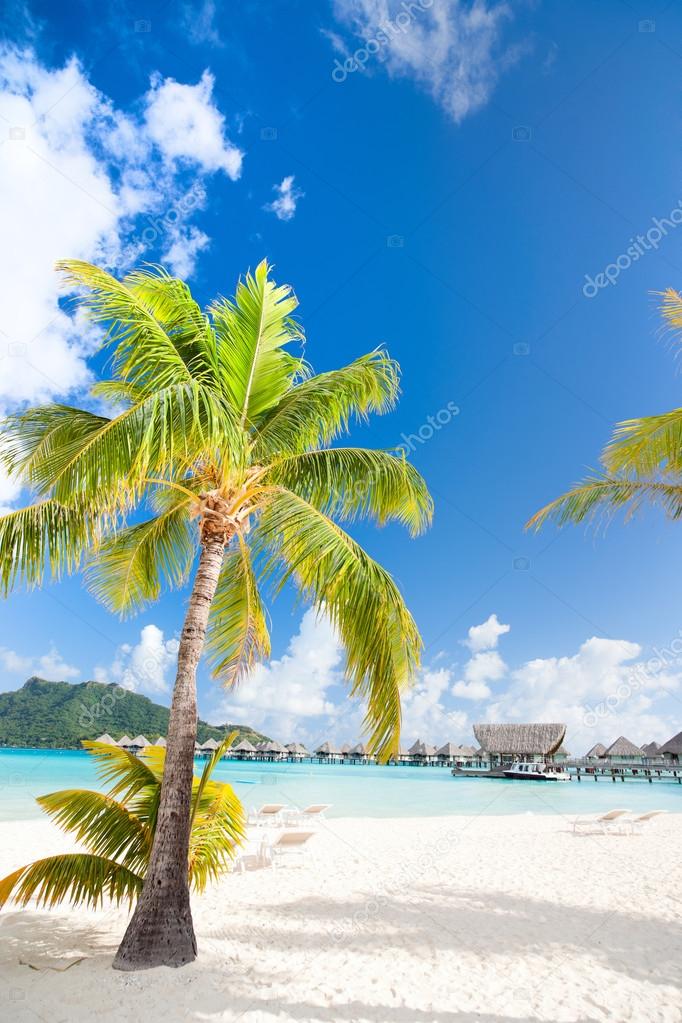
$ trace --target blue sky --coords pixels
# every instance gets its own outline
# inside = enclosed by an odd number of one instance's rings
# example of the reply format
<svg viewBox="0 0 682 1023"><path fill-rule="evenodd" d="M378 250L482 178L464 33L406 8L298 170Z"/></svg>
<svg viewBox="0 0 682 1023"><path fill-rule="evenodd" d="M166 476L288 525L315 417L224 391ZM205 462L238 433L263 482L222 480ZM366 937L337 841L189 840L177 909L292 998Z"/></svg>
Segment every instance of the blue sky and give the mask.
<svg viewBox="0 0 682 1023"><path fill-rule="evenodd" d="M640 742L665 739L682 727L677 641L681 635L678 527L652 512L600 535L580 528L524 534L525 520L595 463L614 421L675 407L680 384L673 351L661 341L654 291L682 286L680 81L682 77L682 13L670 2L483 3L375 0L228 4L171 2L141 5L74 3L59 12L47 2L12 7L0 58L0 194L5 238L0 276L0 410L48 398L79 399L99 366L94 333L66 309L51 267L58 257L77 256L123 269L133 260L162 260L188 279L201 302L233 289L237 275L267 256L299 296L310 362L321 371L385 343L403 368L403 396L397 412L353 432L356 441L378 448L411 439L414 461L427 478L437 504L433 529L414 542L396 528L355 530L358 537L396 576L424 634L425 670L405 707L405 739L469 741L472 721L499 718L567 720L573 750L625 733ZM33 671L49 677L117 679L166 702L185 595L171 595L133 621L119 622L100 609L75 580L6 601L0 621L0 683L14 689ZM252 722L282 739L357 738L362 710L344 699L341 652L329 630L286 597L273 609L274 659L235 695L224 694L201 675L200 704L204 717ZM0 506L11 507L22 499L8 480L0 480ZM636 261L626 255L638 234L647 240ZM662 666L636 667L666 648Z"/></svg>

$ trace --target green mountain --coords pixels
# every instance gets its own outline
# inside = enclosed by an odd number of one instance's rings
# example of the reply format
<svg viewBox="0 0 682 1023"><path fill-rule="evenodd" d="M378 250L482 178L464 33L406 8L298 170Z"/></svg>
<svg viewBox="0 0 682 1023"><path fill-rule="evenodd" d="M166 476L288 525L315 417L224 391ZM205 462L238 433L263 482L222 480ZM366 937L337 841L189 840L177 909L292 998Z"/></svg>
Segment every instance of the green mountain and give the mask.
<svg viewBox="0 0 682 1023"><path fill-rule="evenodd" d="M77 684L47 681L33 676L18 690L0 694L0 745L21 747L78 748L82 739L94 739L106 732L118 740L124 733L132 737L142 733L152 742L160 735L167 736L169 709L154 703L146 697L127 690L116 684L104 684L92 681ZM235 729L239 734L239 740L246 738L254 744L268 738L248 727L226 724L213 727L200 719L197 730L198 742L204 742L211 737L219 740Z"/></svg>

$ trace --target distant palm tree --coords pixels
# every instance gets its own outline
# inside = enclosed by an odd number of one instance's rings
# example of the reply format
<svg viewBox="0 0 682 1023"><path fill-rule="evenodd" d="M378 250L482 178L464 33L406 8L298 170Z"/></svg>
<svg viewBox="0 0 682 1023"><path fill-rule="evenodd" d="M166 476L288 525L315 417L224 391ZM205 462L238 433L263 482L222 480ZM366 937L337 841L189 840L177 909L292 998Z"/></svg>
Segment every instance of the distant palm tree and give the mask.
<svg viewBox="0 0 682 1023"><path fill-rule="evenodd" d="M128 613L159 597L162 587L184 585L199 554L180 642L157 827L144 888L114 963L120 970L187 963L196 955L187 879L193 756L197 717L196 672L206 639L215 674L230 687L271 649L258 578L268 580L277 592L291 579L304 599L330 618L346 650L346 674L353 694L364 698L371 748L383 758L397 751L401 693L414 676L422 647L418 631L393 580L337 523L362 517L403 523L414 536L430 522L433 505L423 480L401 453L328 446L354 419L389 410L397 400L399 369L383 350L374 351L343 368L313 376L307 363L289 349L303 337L291 315L298 304L290 289L273 284L266 261L239 283L234 300L217 299L203 313L184 284L157 267L131 273L120 282L93 265L71 260L60 264L71 286L82 291L81 308L106 329L105 349L111 353L112 379L97 384L92 392L122 409L112 417L55 403L12 415L4 424L0 454L8 471L36 492L36 503L0 518L0 584L6 594L16 583L40 584L47 566L56 577L84 566L91 590L112 611Z"/></svg>
<svg viewBox="0 0 682 1023"><path fill-rule="evenodd" d="M603 452L601 459L605 471L593 473L538 511L526 525L531 528L539 528L550 518L561 524L588 520L601 512L608 517L622 508L630 518L645 503L661 506L668 516L674 519L682 518L682 407L663 414L624 421L617 425L610 443ZM662 313L668 326L675 331L682 329L682 295L672 289L663 292Z"/></svg>
<svg viewBox="0 0 682 1023"><path fill-rule="evenodd" d="M149 747L140 758L116 746L94 742L83 742L84 747L97 759L99 775L112 786L107 793L76 789L60 791L36 798L39 805L62 828L90 851L52 855L21 867L0 881L0 908L10 899L24 906L33 898L40 904L52 907L64 901L98 907L106 896L117 903L126 902L132 905L141 892L148 867L156 824L165 755L163 747ZM229 784L211 781L213 770L235 737L236 731L219 746L204 766L201 777L193 778L188 879L194 890L203 891L209 880L216 879L226 870L245 835L245 818L242 805Z"/></svg>

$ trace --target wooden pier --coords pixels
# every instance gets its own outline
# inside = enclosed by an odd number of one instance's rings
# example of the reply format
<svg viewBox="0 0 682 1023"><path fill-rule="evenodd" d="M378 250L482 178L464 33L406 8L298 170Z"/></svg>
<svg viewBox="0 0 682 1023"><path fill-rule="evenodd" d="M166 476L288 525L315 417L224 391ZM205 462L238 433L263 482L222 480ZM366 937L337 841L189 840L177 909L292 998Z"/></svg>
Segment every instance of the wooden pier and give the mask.
<svg viewBox="0 0 682 1023"><path fill-rule="evenodd" d="M579 760L568 760L562 765L568 770L574 772L578 783L585 779L592 779L596 782L600 780L610 779L614 784L619 780L624 783L626 778L644 780L652 783L657 780L675 781L682 785L682 764L675 762L666 763L659 760L649 760L645 759L630 762L614 763L602 763L592 760L581 759Z"/></svg>

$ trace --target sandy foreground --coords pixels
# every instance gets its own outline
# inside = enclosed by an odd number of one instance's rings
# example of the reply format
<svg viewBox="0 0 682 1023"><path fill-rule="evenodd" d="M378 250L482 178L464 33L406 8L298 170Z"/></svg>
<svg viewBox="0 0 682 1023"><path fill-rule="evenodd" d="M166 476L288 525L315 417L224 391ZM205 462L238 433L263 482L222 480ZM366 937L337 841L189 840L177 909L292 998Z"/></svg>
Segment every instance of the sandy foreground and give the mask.
<svg viewBox="0 0 682 1023"><path fill-rule="evenodd" d="M313 863L232 874L193 902L200 957L190 967L124 974L111 970L111 961L127 919L126 910L4 910L0 915L0 1018L16 1023L145 1020L271 1023L290 1020L329 1023L486 1023L628 1021L679 1023L682 1019L682 814L660 818L643 835L575 837L566 818L525 815L498 817L327 821L316 838ZM2 876L31 858L71 848L69 840L46 821L0 824L0 869Z"/></svg>

